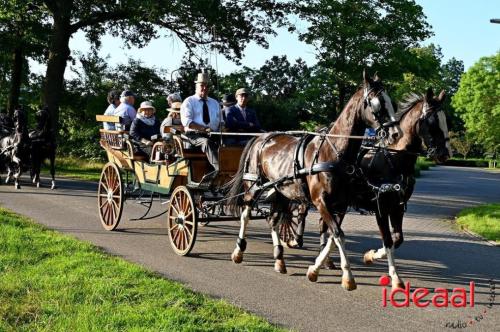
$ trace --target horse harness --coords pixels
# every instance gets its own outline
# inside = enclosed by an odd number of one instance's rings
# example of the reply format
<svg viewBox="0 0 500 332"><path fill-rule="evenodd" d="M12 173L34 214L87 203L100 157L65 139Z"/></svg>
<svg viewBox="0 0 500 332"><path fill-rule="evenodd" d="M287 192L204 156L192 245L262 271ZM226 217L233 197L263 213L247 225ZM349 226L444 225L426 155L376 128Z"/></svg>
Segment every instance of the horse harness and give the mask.
<svg viewBox="0 0 500 332"><path fill-rule="evenodd" d="M298 181L306 199L310 201L310 195L305 177L324 172L333 173L341 173L350 175L354 174L354 165L349 165L342 159L342 155L328 138L324 131L320 134L307 134L300 137L294 152L294 167L293 174L289 174L274 181L270 181L263 183L264 176L261 174L262 166L260 162L263 147L272 139L284 133L273 133L267 136L261 143L258 151L259 161L257 167L259 174L248 173L249 159L248 154L245 160L244 168L243 179L249 181L258 186L257 188L262 191L271 187L275 188L281 185L286 181ZM331 146L337 157L337 161L322 162L318 162L319 152L325 141ZM305 154L307 146L316 136L320 137L319 146L315 149L312 165L308 168L305 167Z"/></svg>

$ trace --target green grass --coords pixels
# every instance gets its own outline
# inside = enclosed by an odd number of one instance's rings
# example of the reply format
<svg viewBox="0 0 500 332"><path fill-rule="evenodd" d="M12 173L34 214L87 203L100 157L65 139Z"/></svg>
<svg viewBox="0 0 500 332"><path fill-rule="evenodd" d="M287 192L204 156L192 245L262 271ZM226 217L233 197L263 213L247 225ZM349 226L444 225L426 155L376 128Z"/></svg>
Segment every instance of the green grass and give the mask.
<svg viewBox="0 0 500 332"><path fill-rule="evenodd" d="M457 224L489 240L500 242L500 203L493 204L489 204L462 210L457 217Z"/></svg>
<svg viewBox="0 0 500 332"><path fill-rule="evenodd" d="M104 164L103 162L94 161L90 161L82 159L69 157L57 157L56 162L56 177L60 176L73 178L82 180L93 181L99 181L102 168ZM50 173L47 165L46 165L42 170L42 174L46 175Z"/></svg>
<svg viewBox="0 0 500 332"><path fill-rule="evenodd" d="M0 331L279 331L280 329L261 319L229 304L223 300L216 300L189 290L177 282L172 282L129 262L102 252L91 245L47 229L0 207Z"/></svg>
<svg viewBox="0 0 500 332"><path fill-rule="evenodd" d="M415 165L415 176L418 177L421 175L421 171L424 170L428 170L430 167L435 165L434 162L430 161L425 158L419 156Z"/></svg>

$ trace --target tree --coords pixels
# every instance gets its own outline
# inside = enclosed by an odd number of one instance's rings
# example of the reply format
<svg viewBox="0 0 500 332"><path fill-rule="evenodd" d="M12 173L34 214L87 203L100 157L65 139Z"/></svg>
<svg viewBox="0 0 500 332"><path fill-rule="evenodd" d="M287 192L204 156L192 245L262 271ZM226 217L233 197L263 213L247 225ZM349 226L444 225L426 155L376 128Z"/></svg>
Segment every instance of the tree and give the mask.
<svg viewBox="0 0 500 332"><path fill-rule="evenodd" d="M10 91L7 100L8 113L12 114L15 108L19 103L22 81L27 85L28 77L27 57L40 61L44 60L46 53L48 26L45 22L47 18L46 13L30 1L24 0L3 0L0 9L0 43L3 47L0 51L3 65L8 64L8 69L4 67L2 71L8 76L7 82L2 82L1 86L3 91Z"/></svg>
<svg viewBox="0 0 500 332"><path fill-rule="evenodd" d="M454 132L450 132L450 143L451 147L461 155L463 156L463 159L466 159L473 146L473 142L470 137L471 136L463 132L458 133Z"/></svg>
<svg viewBox="0 0 500 332"><path fill-rule="evenodd" d="M401 62L407 54L409 48L418 46L418 42L430 36L429 26L426 21L421 7L413 1L389 0L347 0L343 1L327 0L295 0L296 13L310 24L305 32L299 32L299 39L315 46L317 51L317 57L320 65L331 70L338 94L337 110L341 109L349 96L360 82L363 68L370 67L380 71L383 78L399 77L402 70Z"/></svg>
<svg viewBox="0 0 500 332"><path fill-rule="evenodd" d="M443 88L447 93L447 97L443 105L443 109L447 115L448 125L449 130L452 131L459 132L464 130L464 123L451 104L452 97L455 95L459 87L460 79L464 71L464 65L462 60L458 60L453 57L446 63L441 66L441 72Z"/></svg>
<svg viewBox="0 0 500 332"><path fill-rule="evenodd" d="M500 101L498 88L500 85L500 51L497 54L489 57L483 57L466 72L462 76L458 90L452 100L452 105L460 115L464 122L466 129L481 146L486 150L493 151L500 143L500 109Z"/></svg>
<svg viewBox="0 0 500 332"><path fill-rule="evenodd" d="M44 0L37 2L42 2L50 14L52 23L47 68L44 87L44 101L49 107L53 121L53 125L57 127L60 98L63 86L65 68L70 55L69 40L74 33L80 30L85 31L87 37L97 49L100 44L100 37L106 32L122 37L127 45L142 46L162 34L178 38L190 49L198 47L212 47L230 59L236 60L241 58L243 48L251 41L263 46L267 47L266 36L273 33L272 24L282 24L284 17L283 13L284 5L279 1L252 0L243 2L236 0L209 0L205 1L187 0L170 1L162 0L146 0L138 2L130 0L112 1L82 0Z"/></svg>

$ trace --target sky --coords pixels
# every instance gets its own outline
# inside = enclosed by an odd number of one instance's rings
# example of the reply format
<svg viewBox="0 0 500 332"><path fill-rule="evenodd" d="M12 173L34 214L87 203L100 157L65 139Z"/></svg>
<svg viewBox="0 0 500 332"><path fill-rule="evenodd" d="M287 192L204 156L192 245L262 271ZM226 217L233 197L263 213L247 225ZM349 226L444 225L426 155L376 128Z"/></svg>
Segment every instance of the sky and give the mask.
<svg viewBox="0 0 500 332"><path fill-rule="evenodd" d="M463 61L466 70L483 56L491 56L500 50L500 24L489 23L491 18L500 18L500 0L416 0L417 4L421 5L433 32L434 36L424 42L423 46L433 43L441 47L444 63L453 57ZM278 29L277 37L269 37L269 48L265 49L253 43L249 44L244 52L245 56L241 61L242 65L237 65L214 53L202 53L198 55L207 60L222 75L242 68L243 65L253 68L258 68L274 55L287 55L290 62L300 57L310 65L316 62L313 48L309 45L299 41L297 35L289 33L286 29ZM129 49L124 48L122 40L109 36L104 36L102 46L99 54L103 57L109 56L108 63L112 65L128 62L128 58L141 59L146 66L167 69L169 72L178 68L185 49L179 39L163 38L152 41L148 46L142 49L133 48ZM88 52L89 46L85 39L83 33L76 33L69 43L72 51ZM40 73L46 71L43 66L30 62L33 71ZM66 70L66 77L72 77L68 66ZM298 22L298 29L304 29L303 23Z"/></svg>

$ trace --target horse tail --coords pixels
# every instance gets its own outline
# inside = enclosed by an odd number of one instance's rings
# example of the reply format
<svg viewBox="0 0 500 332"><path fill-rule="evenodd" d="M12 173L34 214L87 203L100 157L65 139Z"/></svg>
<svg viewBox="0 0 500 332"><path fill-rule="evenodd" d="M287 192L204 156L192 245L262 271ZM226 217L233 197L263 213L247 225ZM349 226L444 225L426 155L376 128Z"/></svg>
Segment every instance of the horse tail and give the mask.
<svg viewBox="0 0 500 332"><path fill-rule="evenodd" d="M243 193L243 177L245 170L245 166L248 155L257 137L253 137L247 144L244 149L241 155L239 163L239 167L237 172L234 176L223 188L229 190L225 197L227 201L226 205L233 214L237 215L239 211L237 208L243 204L243 199L241 193Z"/></svg>

